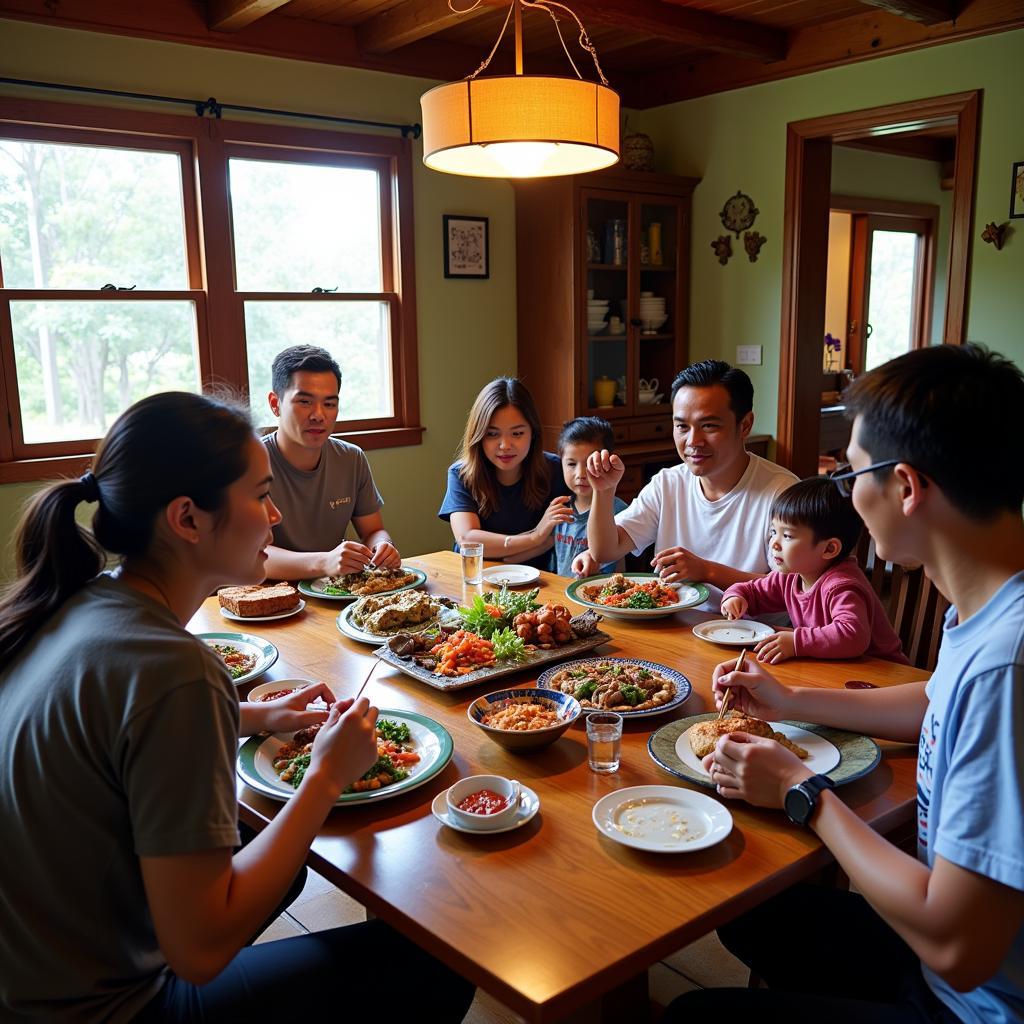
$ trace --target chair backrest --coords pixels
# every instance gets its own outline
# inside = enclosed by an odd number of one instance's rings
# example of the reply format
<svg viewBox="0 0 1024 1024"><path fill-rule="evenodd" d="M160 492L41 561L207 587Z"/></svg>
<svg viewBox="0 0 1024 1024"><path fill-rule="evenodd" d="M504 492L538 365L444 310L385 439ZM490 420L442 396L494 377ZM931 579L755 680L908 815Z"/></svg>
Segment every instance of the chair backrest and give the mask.
<svg viewBox="0 0 1024 1024"><path fill-rule="evenodd" d="M858 561L879 597L888 618L901 641L904 652L914 666L931 671L935 665L942 633L943 618L949 603L938 591L920 567L907 567L878 558L873 539L865 529L857 546L856 554Z"/></svg>

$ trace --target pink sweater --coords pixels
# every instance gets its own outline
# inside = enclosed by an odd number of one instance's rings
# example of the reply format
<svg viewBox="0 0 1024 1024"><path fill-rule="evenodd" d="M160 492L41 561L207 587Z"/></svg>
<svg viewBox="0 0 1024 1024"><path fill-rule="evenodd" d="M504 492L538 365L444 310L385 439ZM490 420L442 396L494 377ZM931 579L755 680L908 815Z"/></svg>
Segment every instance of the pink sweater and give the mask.
<svg viewBox="0 0 1024 1024"><path fill-rule="evenodd" d="M909 665L902 651L900 641L888 620L878 597L854 558L850 557L829 569L805 592L800 574L775 572L755 580L735 584L727 589L723 597L740 596L748 602L748 615L761 615L786 610L794 627L794 647L796 656L839 659L855 657L864 654Z"/></svg>

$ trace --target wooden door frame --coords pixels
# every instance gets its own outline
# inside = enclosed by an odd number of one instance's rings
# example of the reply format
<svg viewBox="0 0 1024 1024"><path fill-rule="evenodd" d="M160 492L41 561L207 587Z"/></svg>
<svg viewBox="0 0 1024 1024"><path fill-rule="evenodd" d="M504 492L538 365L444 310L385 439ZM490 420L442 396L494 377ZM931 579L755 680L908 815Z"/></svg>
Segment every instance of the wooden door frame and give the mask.
<svg viewBox="0 0 1024 1024"><path fill-rule="evenodd" d="M779 392L777 431L777 460L803 477L817 472L822 348L827 260L828 222L831 193L831 145L873 135L895 134L935 126L956 126L957 135L943 342L961 345L966 331L968 266L970 250L981 90L977 90L788 123L787 132Z"/></svg>

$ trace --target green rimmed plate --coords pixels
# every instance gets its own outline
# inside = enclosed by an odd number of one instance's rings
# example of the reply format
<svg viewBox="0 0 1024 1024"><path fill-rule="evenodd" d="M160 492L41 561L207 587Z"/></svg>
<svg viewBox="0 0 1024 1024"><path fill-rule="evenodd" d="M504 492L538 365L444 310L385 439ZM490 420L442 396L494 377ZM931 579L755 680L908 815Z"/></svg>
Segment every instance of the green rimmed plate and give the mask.
<svg viewBox="0 0 1024 1024"><path fill-rule="evenodd" d="M334 601L353 601L368 595L361 595L346 591L327 592L324 588L329 586L327 577L300 580L296 585L297 589L305 596ZM379 592L377 596L385 594L392 594L422 586L427 580L427 573L418 568L403 566L403 570L415 576L415 580L395 588Z"/></svg>
<svg viewBox="0 0 1024 1024"><path fill-rule="evenodd" d="M406 723L409 727L412 741L421 758L420 762L411 769L407 779L375 791L341 794L334 806L373 803L403 794L428 782L442 771L451 759L454 745L451 736L445 728L433 720L413 712L381 709L379 717ZM277 752L290 741L294 733L283 733L269 736L252 736L240 747L237 762L237 774L247 786L274 799L285 801L295 795L297 789L279 779L271 761Z"/></svg>
<svg viewBox="0 0 1024 1024"><path fill-rule="evenodd" d="M236 677L232 676L232 682L236 685L243 685L257 678L273 666L279 656L278 648L272 643L255 635L233 632L205 632L194 635L212 647L217 646L233 647L244 655L256 657L256 662L250 670Z"/></svg>
<svg viewBox="0 0 1024 1024"><path fill-rule="evenodd" d="M807 722L785 721L772 725L792 727L814 735L835 748L839 755L839 764L823 773L840 785L859 779L874 769L881 759L881 750L874 740L866 736ZM667 724L653 733L648 742L648 751L655 763L678 778L709 788L714 788L708 775L686 763L677 753L677 744L688 729L699 722L717 717L716 711L677 720ZM800 744L799 733L794 741Z"/></svg>
<svg viewBox="0 0 1024 1024"><path fill-rule="evenodd" d="M659 574L647 573L626 572L621 574L606 573L576 580L566 588L566 596L575 603L596 610L613 618L634 619L642 619L664 617L679 611L700 605L709 600L710 592L702 582L686 581L664 585L677 591L678 599L677 603L663 607L647 609L616 607L605 605L592 600L585 595L582 588L601 584L615 575L622 575L629 581L640 583L660 579Z"/></svg>

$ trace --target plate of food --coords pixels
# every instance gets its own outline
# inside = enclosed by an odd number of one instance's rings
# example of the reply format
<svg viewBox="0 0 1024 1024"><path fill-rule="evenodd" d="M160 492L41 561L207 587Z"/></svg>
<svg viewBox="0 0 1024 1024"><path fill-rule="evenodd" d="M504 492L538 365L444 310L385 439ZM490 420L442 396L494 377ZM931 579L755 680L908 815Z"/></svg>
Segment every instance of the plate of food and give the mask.
<svg viewBox="0 0 1024 1024"><path fill-rule="evenodd" d="M700 759L713 749L718 737L725 731L744 731L773 738L799 755L801 750L807 755L802 759L813 772L826 775L838 785L858 779L875 768L882 757L879 746L869 737L812 723L787 721L771 723L730 711L719 723L717 711L674 721L657 730L648 740L648 751L655 762L677 777L711 788L711 780Z"/></svg>
<svg viewBox="0 0 1024 1024"><path fill-rule="evenodd" d="M539 579L541 571L534 566L514 564L504 564L485 569L482 574L482 579L489 584L496 586L518 586L530 584Z"/></svg>
<svg viewBox="0 0 1024 1024"><path fill-rule="evenodd" d="M235 685L242 685L260 676L276 662L279 656L278 648L269 641L247 633L221 632L196 633L197 638L206 643L224 662Z"/></svg>
<svg viewBox="0 0 1024 1024"><path fill-rule="evenodd" d="M705 622L695 625L692 630L694 635L705 641L726 646L746 646L753 645L773 635L776 631L774 627L758 621L742 619L733 620L722 619Z"/></svg>
<svg viewBox="0 0 1024 1024"><path fill-rule="evenodd" d="M733 822L732 815L724 805L712 797L676 786L649 785L624 788L610 793L595 803L592 813L593 822L601 834L623 845L649 852L661 853L692 852L706 848L724 840L732 830Z"/></svg>
<svg viewBox="0 0 1024 1024"><path fill-rule="evenodd" d="M571 601L614 617L636 619L663 617L704 603L709 597L709 589L702 583L690 581L665 585L656 573L605 573L572 582L566 589L566 595Z"/></svg>
<svg viewBox="0 0 1024 1024"><path fill-rule="evenodd" d="M374 645L385 644L390 637L402 632L412 634L436 627L443 622L459 621L457 602L449 598L436 598L418 590L406 590L399 593L375 595L360 599L346 606L336 619L339 632L357 641Z"/></svg>
<svg viewBox="0 0 1024 1024"><path fill-rule="evenodd" d="M504 586L500 591L476 595L469 606L458 608L457 620L414 633L399 633L376 651L377 657L407 674L438 689L447 690L460 689L521 671L532 670L551 662L592 650L610 640L610 636L596 627L602 617L591 611L574 617L566 607L552 603L541 605L536 601L539 591L513 592Z"/></svg>
<svg viewBox="0 0 1024 1024"><path fill-rule="evenodd" d="M254 686L247 695L246 700L253 703L261 703L286 696L305 686L311 685L314 681L308 678L290 678L268 681ZM321 696L307 704L307 708L320 709L326 709L327 705Z"/></svg>
<svg viewBox="0 0 1024 1024"><path fill-rule="evenodd" d="M684 702L692 691L691 683L683 674L660 664L638 659L592 657L569 662L547 669L538 678L536 686L572 694L580 703L584 714L596 711L615 711L627 718L646 717L663 713Z"/></svg>
<svg viewBox="0 0 1024 1024"><path fill-rule="evenodd" d="M427 575L422 569L402 567L398 569L384 568L367 569L359 572L301 580L297 585L299 592L306 596L328 600L347 601L382 593L393 593L419 587L426 581Z"/></svg>
<svg viewBox="0 0 1024 1024"><path fill-rule="evenodd" d="M221 616L236 621L269 621L290 617L302 611L305 605L296 588L286 583L221 588L217 593Z"/></svg>
<svg viewBox="0 0 1024 1024"><path fill-rule="evenodd" d="M441 772L452 758L453 740L445 728L431 719L413 712L381 709L377 723L378 760L365 775L337 798L336 806L371 803L397 796L423 785ZM239 777L249 787L275 799L285 801L294 795L309 764L309 754L318 726L296 732L250 737L239 749L237 768Z"/></svg>

